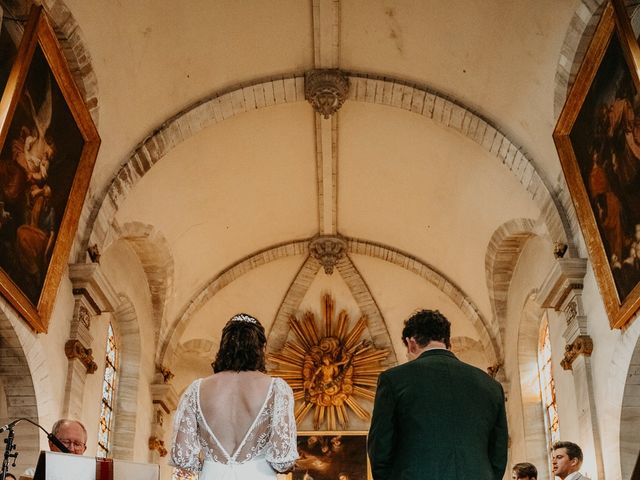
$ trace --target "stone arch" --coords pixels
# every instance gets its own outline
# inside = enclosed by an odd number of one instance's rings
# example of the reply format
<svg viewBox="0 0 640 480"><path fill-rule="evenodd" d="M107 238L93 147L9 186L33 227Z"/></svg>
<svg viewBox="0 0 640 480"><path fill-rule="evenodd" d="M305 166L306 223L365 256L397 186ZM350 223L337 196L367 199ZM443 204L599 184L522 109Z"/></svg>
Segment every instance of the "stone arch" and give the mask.
<svg viewBox="0 0 640 480"><path fill-rule="evenodd" d="M536 301L536 292L532 291L528 296L522 308L518 333L517 356L519 381L510 383L519 385L522 404L523 426L525 458L538 467L538 480L546 480L550 478L549 463L546 442L546 436L537 358L540 327L544 312Z"/></svg>
<svg viewBox="0 0 640 480"><path fill-rule="evenodd" d="M461 311L476 329L485 352L489 361L494 365L502 362L502 353L501 346L497 338L492 334L489 323L483 316L469 296L443 274L422 260L394 248L360 239L347 239L347 251L351 253L365 255L384 260L401 267L421 277L443 292Z"/></svg>
<svg viewBox="0 0 640 480"><path fill-rule="evenodd" d="M480 342L474 339L467 336L458 336L450 338L451 346L451 350L456 354L467 351L472 350L478 350L483 351L482 346Z"/></svg>
<svg viewBox="0 0 640 480"><path fill-rule="evenodd" d="M268 262L293 255L307 255L306 259L297 276L300 280L300 286L293 283L281 305L278 315L286 315L293 312L297 308L320 265L318 261L308 255L309 239L282 244L262 250L239 261L224 270L210 281L187 302L186 306L167 329L167 333L161 341L157 360L159 364L167 365L171 362L180 337L194 313L225 286L249 271ZM474 303L460 288L431 266L420 260L391 247L363 240L343 237L347 244L347 253L359 254L376 258L395 264L423 278L446 294L475 327L487 356L492 365L500 362L502 358L499 341L492 336L488 323ZM274 327L283 323L275 321ZM359 301L366 301L366 296Z"/></svg>
<svg viewBox="0 0 640 480"><path fill-rule="evenodd" d="M112 450L114 458L125 460L134 460L134 444L135 440L141 358L140 334L138 320L134 305L127 296L120 294L119 298L120 302L112 315L114 332L117 336L120 357L117 388L114 408Z"/></svg>
<svg viewBox="0 0 640 480"><path fill-rule="evenodd" d="M209 339L211 338L195 338L180 344L179 349L179 355L185 354L190 355L194 355L210 362L217 350L218 338Z"/></svg>
<svg viewBox="0 0 640 480"><path fill-rule="evenodd" d="M372 340L376 348L387 349L390 353L384 362L394 366L397 361L395 351L383 317L366 283L347 254L336 263L335 268L347 285L361 313L367 316L368 322L367 327ZM298 273L292 282L282 302L274 320L273 325L269 333L268 350L275 353L284 347L289 329L289 318L298 311L299 306L321 267L321 262L312 256L308 256Z"/></svg>
<svg viewBox="0 0 640 480"><path fill-rule="evenodd" d="M474 363L468 358L475 354L479 354L485 357L486 355L484 348L480 341L467 336L456 336L451 338L451 351L462 360L468 363ZM482 364L482 368L486 368L486 364Z"/></svg>
<svg viewBox="0 0 640 480"><path fill-rule="evenodd" d="M555 118L558 118L583 60L598 23L601 17L605 0L582 0L571 19L561 48L555 76L554 109ZM640 10L635 2L627 2L636 4L632 6L631 21L634 32L640 28Z"/></svg>
<svg viewBox="0 0 640 480"><path fill-rule="evenodd" d="M4 407L1 412L0 424L4 424L22 417L29 419L35 423L39 423L38 404L30 366L21 341L4 311L0 310L0 357L2 361L0 365L0 390L3 394L2 403ZM19 459L21 465L35 465L40 450L38 429L25 422L15 426L15 443L20 454Z"/></svg>
<svg viewBox="0 0 640 480"><path fill-rule="evenodd" d="M131 222L124 225L118 230L119 238L126 241L132 248L138 257L147 279L150 295L153 314L153 321L155 332L155 339L156 345L162 333L167 327L167 322L165 316L165 310L173 289L174 262L170 247L164 236L155 227L137 222Z"/></svg>
<svg viewBox="0 0 640 480"><path fill-rule="evenodd" d="M224 270L209 281L188 301L186 305L168 327L165 333L161 338L157 351L156 364L161 365L168 365L172 363L173 354L178 346L178 341L186 326L195 312L219 291L241 276L257 267L278 259L291 256L307 254L309 240L299 240L270 247L248 256L236 262Z"/></svg>
<svg viewBox="0 0 640 480"><path fill-rule="evenodd" d="M275 105L304 101L304 75L291 74L276 79L255 82L230 91L217 93L187 108L165 122L138 145L122 166L102 196L96 198L79 229L81 239L73 253L79 262L83 261L88 244L96 244L102 248L111 229L114 217L127 195L150 169L174 147L205 128L245 112ZM572 256L577 253L570 223L560 200L552 193L545 180L525 151L487 120L467 107L426 87L374 75L351 74L349 100L383 105L398 108L430 119L467 137L486 150L514 175L540 210L541 222L545 224L552 240L567 243Z"/></svg>
<svg viewBox="0 0 640 480"><path fill-rule="evenodd" d="M485 267L487 287L493 315L491 326L492 334L502 342L504 338L506 323L507 300L511 279L519 257L528 239L533 236L536 225L533 220L524 218L510 220L496 229L489 242L485 258Z"/></svg>
<svg viewBox="0 0 640 480"><path fill-rule="evenodd" d="M582 0L571 19L560 52L555 78L554 103L554 110L555 118L559 117L570 89L574 81L601 15L603 0Z"/></svg>
<svg viewBox="0 0 640 480"><path fill-rule="evenodd" d="M271 353L280 351L285 345L289 329L288 320L292 316L297 312L306 292L308 291L315 277L322 266L319 260L309 254L298 271L295 277L291 283L277 312L268 336L268 351ZM305 249L305 253L308 253L308 243Z"/></svg>
<svg viewBox="0 0 640 480"><path fill-rule="evenodd" d="M15 17L26 17L32 5L36 3L42 4L48 15L63 53L75 82L96 126L98 125L99 116L98 89L97 77L93 68L91 56L85 42L82 30L71 12L63 0L44 0L38 3L31 0L18 0L11 2L11 8L7 10Z"/></svg>
<svg viewBox="0 0 640 480"><path fill-rule="evenodd" d="M634 323L627 333L636 338L632 352L626 352L627 356L631 353L627 368L621 371L627 375L621 383L623 387L619 420L616 424L620 426L618 450L620 454L620 464L621 478L630 478L640 453L640 432L637 427L640 416L640 337L640 328ZM615 353L622 354L622 350Z"/></svg>

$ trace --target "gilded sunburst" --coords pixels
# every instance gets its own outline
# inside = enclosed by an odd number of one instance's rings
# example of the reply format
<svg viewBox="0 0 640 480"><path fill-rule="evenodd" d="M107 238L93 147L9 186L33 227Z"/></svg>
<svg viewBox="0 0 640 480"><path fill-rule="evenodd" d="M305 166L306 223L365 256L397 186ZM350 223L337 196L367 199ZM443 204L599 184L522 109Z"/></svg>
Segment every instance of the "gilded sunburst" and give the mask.
<svg viewBox="0 0 640 480"><path fill-rule="evenodd" d="M295 335L295 339L287 342L280 352L269 355L269 359L279 365L272 373L285 379L293 390L297 404L295 412L296 421L299 425L314 408L313 423L317 431L326 421L329 430L335 430L337 425L345 429L349 422L349 409L360 418L365 420L369 419L369 412L358 402L358 398L373 400L378 376L385 368L380 364L389 354L388 349L376 349L371 342L361 338L367 327L367 317L362 315L349 331L349 316L344 309L334 318L334 300L327 294L322 297L322 318L319 323L312 312L303 313L301 320L294 316L290 317L290 326Z"/></svg>

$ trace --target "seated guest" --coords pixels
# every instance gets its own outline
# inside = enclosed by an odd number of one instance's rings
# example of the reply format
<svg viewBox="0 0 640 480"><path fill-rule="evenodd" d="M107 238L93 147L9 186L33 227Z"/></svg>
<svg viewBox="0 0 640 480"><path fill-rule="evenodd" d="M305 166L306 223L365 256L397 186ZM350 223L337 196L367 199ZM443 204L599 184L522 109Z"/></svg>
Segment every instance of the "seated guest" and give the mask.
<svg viewBox="0 0 640 480"><path fill-rule="evenodd" d="M562 480L589 480L587 477L582 475L579 471L583 461L583 453L580 447L574 443L566 441L560 441L553 444L552 449L552 466L553 474L557 476Z"/></svg>
<svg viewBox="0 0 640 480"><path fill-rule="evenodd" d="M54 424L51 432L69 451L72 454L82 455L86 450L87 432L83 424L77 420L61 419ZM49 447L51 451L59 452L61 451L56 445L49 441Z"/></svg>
<svg viewBox="0 0 640 480"><path fill-rule="evenodd" d="M86 450L87 433L86 429L82 423L76 420L66 419L61 419L54 423L51 433L54 436L68 449L70 454L83 455ZM49 449L54 452L61 452L61 450L49 439ZM23 474L28 477L33 477L36 468L29 468Z"/></svg>
<svg viewBox="0 0 640 480"><path fill-rule="evenodd" d="M514 464L512 471L512 480L537 480L537 469L533 464L525 462Z"/></svg>

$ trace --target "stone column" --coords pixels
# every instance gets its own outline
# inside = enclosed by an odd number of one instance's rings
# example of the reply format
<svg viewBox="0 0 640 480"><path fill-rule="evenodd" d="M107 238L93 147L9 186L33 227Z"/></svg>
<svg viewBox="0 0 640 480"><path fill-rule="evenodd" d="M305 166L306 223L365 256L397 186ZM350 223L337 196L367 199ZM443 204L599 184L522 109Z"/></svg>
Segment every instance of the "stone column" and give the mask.
<svg viewBox="0 0 640 480"><path fill-rule="evenodd" d="M580 445L584 453L585 463L594 467L598 479L604 480L601 440L598 425L590 357L593 350L593 342L587 331L587 318L584 312L581 298L587 261L579 258L559 258L541 286L538 296L538 302L545 308L553 308L566 320L566 327L563 336L566 342L564 357L560 363L563 369L572 371L576 396L580 433Z"/></svg>
<svg viewBox="0 0 640 480"><path fill-rule="evenodd" d="M170 382L174 375L167 368L160 367L155 376L154 381L150 386L153 404L154 414L152 423L151 434L148 443L150 452L149 459L149 463L159 463L160 458L166 456L170 447L165 441L165 436L167 432L171 432L171 425L167 424L166 420L177 407L178 401L178 396L173 386Z"/></svg>
<svg viewBox="0 0 640 480"><path fill-rule="evenodd" d="M75 302L73 317L71 322L69 338L65 345L65 353L68 359L68 366L62 416L72 418L80 418L82 414L85 381L88 374L93 374L98 369L92 354L93 337L90 332L91 322L95 317L107 312L112 312L117 302L117 295L97 263L73 264L69 266L69 276L72 283Z"/></svg>

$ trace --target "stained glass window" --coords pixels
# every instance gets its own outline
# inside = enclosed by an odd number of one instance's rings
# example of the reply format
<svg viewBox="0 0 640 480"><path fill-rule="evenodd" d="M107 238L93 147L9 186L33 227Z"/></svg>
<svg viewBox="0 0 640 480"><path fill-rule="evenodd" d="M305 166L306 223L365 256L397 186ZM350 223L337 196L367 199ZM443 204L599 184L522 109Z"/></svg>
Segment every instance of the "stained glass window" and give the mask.
<svg viewBox="0 0 640 480"><path fill-rule="evenodd" d="M116 341L111 322L108 328L106 351L106 359L103 383L100 422L98 433L98 446L97 457L107 457L111 447L111 437L113 422L113 412L114 394L116 382L118 353Z"/></svg>
<svg viewBox="0 0 640 480"><path fill-rule="evenodd" d="M551 346L548 319L545 317L542 322L539 335L538 354L538 365L539 377L547 438L548 447L560 439L559 428L559 421L556 400L556 393L554 380L552 372L551 351Z"/></svg>

